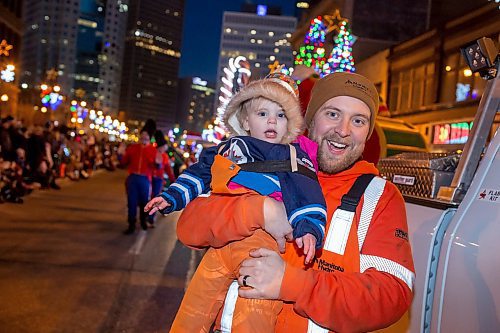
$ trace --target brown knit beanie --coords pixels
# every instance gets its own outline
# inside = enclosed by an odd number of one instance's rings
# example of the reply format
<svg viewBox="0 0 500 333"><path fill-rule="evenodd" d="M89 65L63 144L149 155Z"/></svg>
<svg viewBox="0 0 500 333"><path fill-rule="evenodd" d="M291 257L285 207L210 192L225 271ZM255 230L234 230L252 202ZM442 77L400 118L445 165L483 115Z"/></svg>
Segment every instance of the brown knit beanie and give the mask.
<svg viewBox="0 0 500 333"><path fill-rule="evenodd" d="M335 72L324 77L316 82L312 90L311 97L305 116L306 125L309 127L315 114L323 104L333 97L342 96L348 96L356 98L364 102L370 108L370 127L368 137L369 138L373 131L379 104L379 95L373 83L362 75L348 72Z"/></svg>

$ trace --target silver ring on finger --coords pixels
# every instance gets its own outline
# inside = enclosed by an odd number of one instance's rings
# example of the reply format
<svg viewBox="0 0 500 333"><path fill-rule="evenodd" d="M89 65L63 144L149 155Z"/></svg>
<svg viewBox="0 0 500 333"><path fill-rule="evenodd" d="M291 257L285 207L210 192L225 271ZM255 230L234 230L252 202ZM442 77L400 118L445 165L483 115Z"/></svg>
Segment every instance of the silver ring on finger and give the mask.
<svg viewBox="0 0 500 333"><path fill-rule="evenodd" d="M247 278L251 277L249 275L245 275L242 280L242 283L244 287L250 287L247 283Z"/></svg>

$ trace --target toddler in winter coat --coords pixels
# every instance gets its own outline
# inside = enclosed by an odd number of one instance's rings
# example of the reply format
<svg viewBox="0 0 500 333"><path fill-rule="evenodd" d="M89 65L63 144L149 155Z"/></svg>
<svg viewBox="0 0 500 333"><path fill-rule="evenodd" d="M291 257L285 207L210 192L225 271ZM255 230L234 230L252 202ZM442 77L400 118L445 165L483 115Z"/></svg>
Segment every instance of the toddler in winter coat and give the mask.
<svg viewBox="0 0 500 333"><path fill-rule="evenodd" d="M226 126L234 136L214 147L206 149L200 154L199 161L185 170L169 188L147 204L144 209L152 214L158 210L163 214L182 209L199 195L222 195L228 198L251 192L283 201L297 246L303 249L306 266L313 260L316 249L321 249L326 223L326 206L316 175L317 167L316 163L317 144L300 134L303 130L304 123L301 113L297 86L292 79L281 73L273 73L264 79L252 82L235 95L227 105L223 119ZM230 286L236 277L240 263L247 258L250 250L262 246L277 250L277 244L271 236L262 230L258 230L251 236L219 248L210 247L194 275L172 326L171 332L208 332L221 308L227 292L233 293L236 306L232 322L226 324L234 332L274 332L276 317L282 306L280 301L242 299L237 297L237 285ZM203 230L211 223L201 218L196 221L182 220L182 214L179 222L192 225L190 239L196 234L207 235ZM187 246L198 247L214 245L211 241L201 239L199 243L185 242ZM244 276L243 283L245 287L252 287ZM179 233L179 239L184 242L184 236Z"/></svg>

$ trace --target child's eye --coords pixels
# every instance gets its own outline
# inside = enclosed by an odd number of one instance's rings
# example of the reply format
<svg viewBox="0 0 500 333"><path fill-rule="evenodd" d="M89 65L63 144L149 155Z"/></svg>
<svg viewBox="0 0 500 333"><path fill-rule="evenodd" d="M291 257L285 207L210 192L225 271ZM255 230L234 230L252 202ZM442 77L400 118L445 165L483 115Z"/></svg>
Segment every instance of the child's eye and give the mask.
<svg viewBox="0 0 500 333"><path fill-rule="evenodd" d="M285 113L279 113L278 116L278 118L286 118L286 117Z"/></svg>
<svg viewBox="0 0 500 333"><path fill-rule="evenodd" d="M259 116L266 116L266 112L264 111L260 111L256 114Z"/></svg>

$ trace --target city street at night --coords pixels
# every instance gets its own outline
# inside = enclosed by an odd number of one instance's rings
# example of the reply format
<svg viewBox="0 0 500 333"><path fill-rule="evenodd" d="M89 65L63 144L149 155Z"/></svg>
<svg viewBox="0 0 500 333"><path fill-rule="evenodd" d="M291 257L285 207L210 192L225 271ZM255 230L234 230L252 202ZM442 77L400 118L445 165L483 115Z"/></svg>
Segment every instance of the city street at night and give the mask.
<svg viewBox="0 0 500 333"><path fill-rule="evenodd" d="M100 170L89 179L73 182L67 179L61 182L61 190L38 191L25 198L24 204L0 204L0 281L1 304L0 309L0 332L156 332L168 330L182 298L186 284L202 254L188 249L176 240L175 225L178 214L158 218L156 227L127 236L121 233L126 227L126 199L124 185L126 174L121 170L111 172Z"/></svg>
<svg viewBox="0 0 500 333"><path fill-rule="evenodd" d="M216 0L0 0L0 333L314 333L359 332L396 333L500 332L500 139L500 0Z"/></svg>

